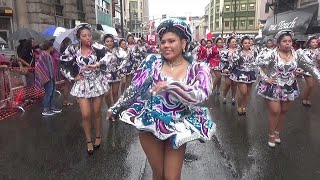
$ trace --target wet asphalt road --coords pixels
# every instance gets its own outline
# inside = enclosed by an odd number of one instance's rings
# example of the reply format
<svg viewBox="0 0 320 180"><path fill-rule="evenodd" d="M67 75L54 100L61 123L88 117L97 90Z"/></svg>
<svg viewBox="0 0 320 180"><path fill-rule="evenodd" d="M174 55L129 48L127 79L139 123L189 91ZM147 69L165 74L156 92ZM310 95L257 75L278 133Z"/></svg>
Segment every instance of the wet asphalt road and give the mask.
<svg viewBox="0 0 320 180"><path fill-rule="evenodd" d="M206 143L193 142L188 144L182 178L188 180L207 180L242 179L249 180L264 179L268 180L278 179L313 180L320 179L320 93L315 93L312 108L302 107L300 99L296 100L288 114L285 129L281 136L282 144L273 149L267 147L267 117L264 101L253 92L247 117L237 117L236 108L232 106L230 102L226 105L222 104L221 97L212 96L207 104L217 125L217 134L212 140ZM81 118L78 106L65 107L62 114L44 118L41 114L41 104L37 103L31 107L23 114L18 114L13 117L0 122L0 179L75 179L148 180L152 178L151 169L141 148L138 139L136 130L130 126L120 122L115 123L103 122L103 143L99 150L95 151L94 155L90 158L86 153L86 145L81 125Z"/></svg>

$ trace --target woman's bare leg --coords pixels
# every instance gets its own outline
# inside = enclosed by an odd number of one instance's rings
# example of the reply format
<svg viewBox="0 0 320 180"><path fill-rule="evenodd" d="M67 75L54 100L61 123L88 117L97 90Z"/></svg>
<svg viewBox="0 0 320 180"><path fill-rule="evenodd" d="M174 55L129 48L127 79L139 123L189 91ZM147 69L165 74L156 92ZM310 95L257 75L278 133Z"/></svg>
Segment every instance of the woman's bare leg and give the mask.
<svg viewBox="0 0 320 180"><path fill-rule="evenodd" d="M146 155L153 172L153 180L164 180L164 159L165 145L165 141L161 141L157 139L154 135L148 132L144 133L140 133L139 136L140 142L143 149Z"/></svg>

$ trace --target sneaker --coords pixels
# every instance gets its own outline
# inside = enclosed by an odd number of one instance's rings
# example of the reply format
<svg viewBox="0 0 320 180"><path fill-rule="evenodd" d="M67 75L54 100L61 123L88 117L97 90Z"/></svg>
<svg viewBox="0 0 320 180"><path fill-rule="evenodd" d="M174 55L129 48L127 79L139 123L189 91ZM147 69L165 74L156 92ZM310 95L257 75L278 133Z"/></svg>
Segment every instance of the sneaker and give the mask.
<svg viewBox="0 0 320 180"><path fill-rule="evenodd" d="M42 113L43 116L51 116L55 114L53 111L49 110L44 110Z"/></svg>
<svg viewBox="0 0 320 180"><path fill-rule="evenodd" d="M55 113L61 113L62 111L62 109L56 108L52 108L51 110Z"/></svg>

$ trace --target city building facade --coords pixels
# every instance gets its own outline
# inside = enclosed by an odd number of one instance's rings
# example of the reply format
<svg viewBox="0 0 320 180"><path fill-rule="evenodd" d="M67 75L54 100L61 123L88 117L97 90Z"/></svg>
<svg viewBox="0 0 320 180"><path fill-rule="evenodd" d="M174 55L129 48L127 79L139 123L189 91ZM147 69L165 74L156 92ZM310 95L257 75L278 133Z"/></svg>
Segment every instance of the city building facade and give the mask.
<svg viewBox="0 0 320 180"><path fill-rule="evenodd" d="M205 14L204 16L200 17L200 19L196 27L195 26L195 31L194 40L198 41L198 43L201 39L206 38L208 31L209 33L208 28L208 15Z"/></svg>
<svg viewBox="0 0 320 180"><path fill-rule="evenodd" d="M143 28L142 24L149 21L149 0L126 0L125 7L125 14L127 22L127 26L130 32L134 33L137 37L141 36L143 33Z"/></svg>
<svg viewBox="0 0 320 180"><path fill-rule="evenodd" d="M95 0L96 19L96 24L100 24L104 25L113 26L112 9L113 9L112 7L113 3L112 0Z"/></svg>
<svg viewBox="0 0 320 180"><path fill-rule="evenodd" d="M226 36L230 36L234 31L240 36L246 34L252 35L253 36L258 34L259 27L260 7L260 0L211 0L209 10L209 28L210 32L213 32L214 36L220 36L223 34Z"/></svg>
<svg viewBox="0 0 320 180"><path fill-rule="evenodd" d="M78 23L82 22L86 22L92 24L96 24L95 1L93 0L27 0L0 0L0 36L6 40L7 40L10 34L19 28L30 28L35 30L41 32L50 25L54 25L68 28L72 28ZM8 42L9 44L9 48L13 48L12 42Z"/></svg>

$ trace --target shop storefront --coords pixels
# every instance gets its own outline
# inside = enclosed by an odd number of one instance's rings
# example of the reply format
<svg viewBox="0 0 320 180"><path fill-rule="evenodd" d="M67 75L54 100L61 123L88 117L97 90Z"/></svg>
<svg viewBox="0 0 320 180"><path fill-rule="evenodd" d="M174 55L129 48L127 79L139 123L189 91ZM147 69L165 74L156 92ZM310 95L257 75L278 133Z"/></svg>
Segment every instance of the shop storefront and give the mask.
<svg viewBox="0 0 320 180"><path fill-rule="evenodd" d="M318 33L313 31L313 27L316 22L318 6L310 6L308 7L302 8L277 14L273 16L269 16L264 28L262 34L265 39L273 39L276 33L282 30L290 30L294 33L296 41L304 41L308 38L308 34Z"/></svg>

